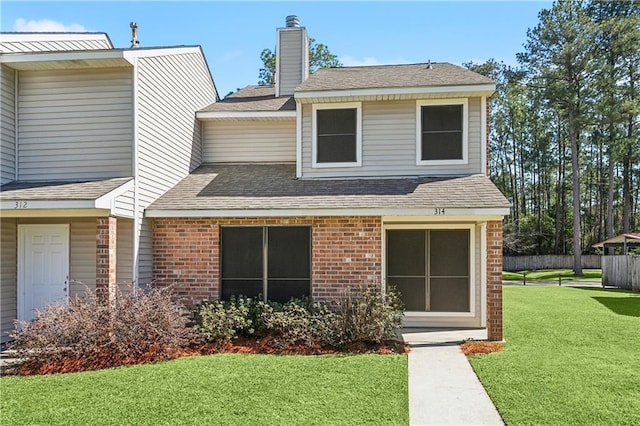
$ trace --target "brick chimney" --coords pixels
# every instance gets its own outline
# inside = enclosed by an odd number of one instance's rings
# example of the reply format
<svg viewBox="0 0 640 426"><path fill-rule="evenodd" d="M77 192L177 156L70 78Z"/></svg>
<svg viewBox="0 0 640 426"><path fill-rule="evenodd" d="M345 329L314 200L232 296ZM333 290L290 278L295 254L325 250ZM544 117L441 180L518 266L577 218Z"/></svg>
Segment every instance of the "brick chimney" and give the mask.
<svg viewBox="0 0 640 426"><path fill-rule="evenodd" d="M309 73L309 59L308 54L309 44L306 29L300 26L298 17L294 15L286 16L286 28L277 28L276 62L275 77L275 91L276 97L293 95L294 89L308 77Z"/></svg>

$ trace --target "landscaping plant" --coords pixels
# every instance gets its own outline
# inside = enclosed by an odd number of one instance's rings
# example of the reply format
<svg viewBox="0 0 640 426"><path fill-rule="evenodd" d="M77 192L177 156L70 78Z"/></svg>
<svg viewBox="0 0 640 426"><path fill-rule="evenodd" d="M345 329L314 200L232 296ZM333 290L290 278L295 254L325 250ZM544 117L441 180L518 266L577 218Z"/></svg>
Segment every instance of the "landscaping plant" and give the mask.
<svg viewBox="0 0 640 426"><path fill-rule="evenodd" d="M20 368L31 369L37 368L40 372L54 372L58 369L66 370L91 369L169 358L192 343L197 333L187 325L188 312L173 300L171 287L142 290L128 287L125 291L117 290L115 300L108 300L100 293L87 288L83 295L70 298L67 306L56 304L49 305L42 311L36 312L36 317L31 321L17 321L16 331L12 335L15 339L12 345L19 357L27 360Z"/></svg>
<svg viewBox="0 0 640 426"><path fill-rule="evenodd" d="M293 299L287 303L263 302L242 297L234 298L226 302L219 301L203 302L196 312L196 327L203 341L220 345L225 342L238 337L268 338L271 345L280 349L284 349L297 345L313 348L323 347L343 348L356 344L376 344L395 339L402 320L403 312L397 292L391 288L384 294L374 286L358 286L345 289L338 299L328 302L314 302L304 299Z"/></svg>

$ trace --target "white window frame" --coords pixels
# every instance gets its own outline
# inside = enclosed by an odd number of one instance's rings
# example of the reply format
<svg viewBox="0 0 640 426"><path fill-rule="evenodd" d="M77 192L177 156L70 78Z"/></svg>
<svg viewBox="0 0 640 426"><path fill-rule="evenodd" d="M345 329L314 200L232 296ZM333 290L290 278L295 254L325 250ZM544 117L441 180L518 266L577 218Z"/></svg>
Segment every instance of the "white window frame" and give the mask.
<svg viewBox="0 0 640 426"><path fill-rule="evenodd" d="M451 98L453 99L419 100L416 101L416 165L428 165L432 166L443 165L455 165L468 164L468 132L469 122L468 102L468 98ZM462 159L438 160L422 160L422 116L421 112L423 106L434 106L437 105L462 105L463 109L462 126Z"/></svg>
<svg viewBox="0 0 640 426"><path fill-rule="evenodd" d="M408 318L467 318L476 317L476 287L478 278L476 275L476 240L475 236L476 228L476 224L468 223L449 223L445 224L423 223L401 223L397 224L387 223L383 225L382 270L383 288L386 292L386 279L387 273L386 268L387 260L386 255L387 251L386 230L457 230L461 229L468 230L470 238L469 243L469 294L470 312L449 312L427 311L406 311L404 315Z"/></svg>
<svg viewBox="0 0 640 426"><path fill-rule="evenodd" d="M312 106L312 168L327 168L350 167L362 167L362 102L351 102L349 103L336 103L314 104ZM349 162L317 163L317 110L344 109L353 109L356 109L356 162Z"/></svg>

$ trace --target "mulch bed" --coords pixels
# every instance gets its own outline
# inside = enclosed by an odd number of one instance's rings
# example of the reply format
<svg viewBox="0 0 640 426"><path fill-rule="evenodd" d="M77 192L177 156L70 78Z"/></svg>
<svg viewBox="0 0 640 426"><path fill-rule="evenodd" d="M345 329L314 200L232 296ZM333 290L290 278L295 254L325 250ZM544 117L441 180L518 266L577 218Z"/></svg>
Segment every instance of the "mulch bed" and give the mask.
<svg viewBox="0 0 640 426"><path fill-rule="evenodd" d="M502 344L494 342L482 341L470 340L461 344L461 349L466 356L470 356L480 354L486 354L499 351L502 349Z"/></svg>
<svg viewBox="0 0 640 426"><path fill-rule="evenodd" d="M390 341L374 344L356 343L340 350L333 348L317 346L309 346L302 344L281 346L268 337L259 339L240 338L217 345L211 344L197 345L187 348L172 350L162 349L154 345L143 355L136 357L127 357L108 351L103 351L88 355L63 355L55 359L42 360L35 358L29 359L15 366L5 370L3 374L24 376L88 371L127 365L138 364L161 361L188 356L205 355L221 353L274 354L283 355L313 355L336 354L399 354L408 352L408 347L404 342Z"/></svg>

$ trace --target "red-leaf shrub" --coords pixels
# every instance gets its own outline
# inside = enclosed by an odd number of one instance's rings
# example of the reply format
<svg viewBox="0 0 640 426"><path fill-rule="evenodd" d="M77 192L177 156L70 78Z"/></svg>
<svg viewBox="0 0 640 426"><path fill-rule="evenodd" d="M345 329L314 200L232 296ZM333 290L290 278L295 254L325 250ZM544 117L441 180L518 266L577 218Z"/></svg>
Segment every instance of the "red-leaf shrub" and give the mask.
<svg viewBox="0 0 640 426"><path fill-rule="evenodd" d="M170 358L177 351L190 345L196 337L194 330L187 326L189 313L172 299L171 287L141 290L129 288L124 291L118 290L115 299L111 301L87 288L84 295L71 298L67 306L53 304L38 312L33 321L17 321L12 348L17 350L17 356L25 360L26 365L54 363L63 360L73 360L84 365L84 369L92 369L92 360L96 362L94 368Z"/></svg>

